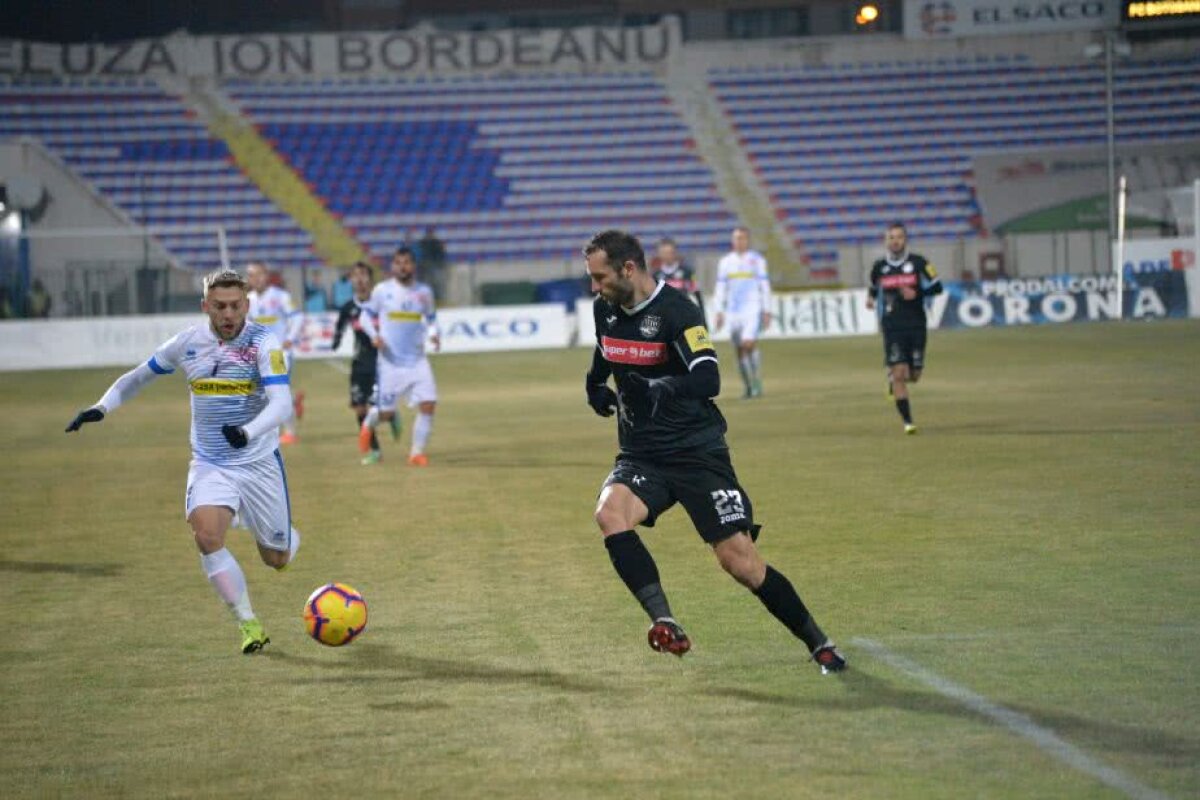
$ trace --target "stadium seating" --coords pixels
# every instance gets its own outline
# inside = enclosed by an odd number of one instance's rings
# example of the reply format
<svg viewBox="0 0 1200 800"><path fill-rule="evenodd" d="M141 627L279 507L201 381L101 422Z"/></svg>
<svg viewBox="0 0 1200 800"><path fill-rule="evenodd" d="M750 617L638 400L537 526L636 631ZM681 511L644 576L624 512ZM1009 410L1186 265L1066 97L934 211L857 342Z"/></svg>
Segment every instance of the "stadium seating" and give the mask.
<svg viewBox="0 0 1200 800"><path fill-rule="evenodd" d="M225 229L230 256L236 263L261 258L283 266L315 264L310 236L269 201L235 166L224 143L213 138L180 100L148 81L75 82L16 83L0 86L0 139L25 135L37 138L127 216L153 233L179 264L208 270L219 263L217 225Z"/></svg>
<svg viewBox="0 0 1200 800"><path fill-rule="evenodd" d="M1087 62L1046 67L1021 56L983 57L769 69L711 70L708 82L735 127L751 161L768 187L778 214L820 271L820 265L837 263L839 246L878 242L884 226L894 218L907 221L912 235L926 240L969 237L982 232L982 219L973 188L972 155L997 151L1103 144L1107 132L1103 66ZM1123 63L1116 69L1115 102L1118 145L1162 143L1200 137L1200 57Z"/></svg>
<svg viewBox="0 0 1200 800"><path fill-rule="evenodd" d="M649 239L671 234L686 251L725 249L735 219L718 193L712 173L691 147L690 134L670 104L662 83L649 75L537 76L440 80L226 84L225 89L314 190L377 255L385 254L409 234L434 225L455 262L576 257L584 241L600 227L622 225Z"/></svg>

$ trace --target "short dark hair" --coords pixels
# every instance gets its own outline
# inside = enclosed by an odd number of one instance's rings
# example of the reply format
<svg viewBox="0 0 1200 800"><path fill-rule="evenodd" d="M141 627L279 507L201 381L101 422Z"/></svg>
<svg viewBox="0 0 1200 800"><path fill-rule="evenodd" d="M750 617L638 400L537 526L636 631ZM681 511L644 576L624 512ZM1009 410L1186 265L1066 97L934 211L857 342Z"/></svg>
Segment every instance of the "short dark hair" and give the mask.
<svg viewBox="0 0 1200 800"><path fill-rule="evenodd" d="M404 255L415 258L413 251L409 246L405 245L398 246L393 254L393 259L397 256Z"/></svg>
<svg viewBox="0 0 1200 800"><path fill-rule="evenodd" d="M888 231L895 229L899 229L903 231L907 235L908 233L906 225L903 221L897 220L893 220L887 227Z"/></svg>
<svg viewBox="0 0 1200 800"><path fill-rule="evenodd" d="M671 245L672 246L677 246L676 242L673 238L668 236L664 236L659 240L658 245L661 246Z"/></svg>
<svg viewBox="0 0 1200 800"><path fill-rule="evenodd" d="M368 263L364 261L356 261L350 269L351 274L356 270L364 270L373 275L373 267Z"/></svg>
<svg viewBox="0 0 1200 800"><path fill-rule="evenodd" d="M218 288L236 287L248 292L249 286L245 277L232 269L219 268L204 277L203 282L203 296L206 296L211 289Z"/></svg>
<svg viewBox="0 0 1200 800"><path fill-rule="evenodd" d="M585 256L601 250L607 255L607 264L615 270L619 269L626 261L633 261L642 272L647 270L644 250L639 240L633 235L621 230L609 229L594 235L583 251Z"/></svg>

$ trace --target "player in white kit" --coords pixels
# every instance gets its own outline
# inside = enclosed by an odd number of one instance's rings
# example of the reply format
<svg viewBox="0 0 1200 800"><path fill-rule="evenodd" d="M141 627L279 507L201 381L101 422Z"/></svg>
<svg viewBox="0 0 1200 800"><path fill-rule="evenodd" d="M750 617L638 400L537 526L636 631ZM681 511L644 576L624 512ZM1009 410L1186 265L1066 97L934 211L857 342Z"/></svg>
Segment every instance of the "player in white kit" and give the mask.
<svg viewBox="0 0 1200 800"><path fill-rule="evenodd" d="M262 562L280 571L292 561L300 544L300 534L291 524L290 502L284 465L278 447L277 427L293 413L284 349L269 329L248 321L247 281L236 272L221 269L205 278L202 307L210 320L187 328L161 345L148 360L121 376L94 405L80 412L65 430L72 433L86 423L99 422L157 376L181 371L188 381L191 399L191 460L185 498L185 513L201 556L201 565L210 583L232 611L240 627L242 652L249 655L270 642L252 609L242 568L225 545L226 532L234 522L254 533Z"/></svg>
<svg viewBox="0 0 1200 800"><path fill-rule="evenodd" d="M282 345L289 375L292 373L294 348L300 337L303 324L303 315L295 306L290 293L281 287L270 284L270 272L267 266L260 262L252 262L247 267L247 279L251 290L248 295L250 320L269 329ZM279 443L287 445L298 441L295 422L303 416L303 392L295 392L294 397L294 415L284 424Z"/></svg>
<svg viewBox="0 0 1200 800"><path fill-rule="evenodd" d="M760 358L757 343L760 332L770 326L771 291L767 263L763 256L750 248L750 237L748 228L738 226L732 232L732 250L719 261L717 278L713 299L715 330L721 330L727 316L732 340L737 351L739 370L745 386L744 398L761 397Z"/></svg>
<svg viewBox="0 0 1200 800"><path fill-rule="evenodd" d="M391 277L375 286L360 318L361 330L372 339L377 349L377 405L371 408L361 427L359 439L360 452L369 453L372 431L379 421L391 422L396 415L399 398L407 396L410 406L416 406L417 414L413 425L409 465L425 466L429 463L425 451L432 428L437 398L436 384L426 353L426 340L436 352L440 345L433 292L428 285L416 281L416 261L408 247L399 247L391 260Z"/></svg>

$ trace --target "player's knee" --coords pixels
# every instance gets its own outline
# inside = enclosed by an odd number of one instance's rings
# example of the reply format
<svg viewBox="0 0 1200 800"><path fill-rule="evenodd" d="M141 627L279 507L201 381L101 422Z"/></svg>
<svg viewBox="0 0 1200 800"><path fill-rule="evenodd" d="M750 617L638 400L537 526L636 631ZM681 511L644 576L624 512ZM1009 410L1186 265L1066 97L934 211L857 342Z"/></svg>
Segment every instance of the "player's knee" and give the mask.
<svg viewBox="0 0 1200 800"><path fill-rule="evenodd" d="M278 570L280 570L287 566L290 560L290 553L286 551L280 551L261 549L260 556L264 564Z"/></svg>
<svg viewBox="0 0 1200 800"><path fill-rule="evenodd" d="M194 524L192 530L194 540L200 552L206 554L215 552L223 547L223 537L220 531L213 527L201 524Z"/></svg>
<svg viewBox="0 0 1200 800"><path fill-rule="evenodd" d="M418 409L421 414L432 415L436 412L436 402L423 402L418 405Z"/></svg>
<svg viewBox="0 0 1200 800"><path fill-rule="evenodd" d="M604 535L629 530L631 526L626 524L625 515L611 503L602 501L597 507L593 516L594 520Z"/></svg>

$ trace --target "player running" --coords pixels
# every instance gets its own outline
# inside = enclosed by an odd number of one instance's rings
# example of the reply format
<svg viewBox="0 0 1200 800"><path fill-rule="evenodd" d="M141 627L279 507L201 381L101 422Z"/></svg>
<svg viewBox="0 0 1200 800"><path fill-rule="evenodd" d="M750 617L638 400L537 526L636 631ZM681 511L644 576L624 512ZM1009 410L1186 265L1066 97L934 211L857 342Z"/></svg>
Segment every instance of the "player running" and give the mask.
<svg viewBox="0 0 1200 800"><path fill-rule="evenodd" d="M370 265L359 261L349 272L354 294L339 310L331 345L332 350L337 350L347 326L353 330L355 342L349 380L350 406L356 415L358 431L362 429L362 424L368 412L368 404L375 400L376 369L377 351L371 338L363 330L360 319L364 311L364 305L369 301L373 283L373 277ZM375 464L382 458L377 436L372 428L369 444L370 449L363 459L364 464ZM399 417L393 414L392 421L393 438L399 438Z"/></svg>
<svg viewBox="0 0 1200 800"><path fill-rule="evenodd" d="M740 226L734 229L731 236L732 250L719 261L713 303L716 311L715 328L721 329L728 314L731 337L737 352L739 370L745 387L744 398L760 397L763 393L760 371L761 359L757 344L760 332L770 326L771 291L767 263L761 254L749 248L750 234L747 228Z"/></svg>
<svg viewBox="0 0 1200 800"><path fill-rule="evenodd" d="M923 256L907 251L907 228L899 221L888 226L885 237L886 256L873 263L866 301L867 309L878 309L884 341L885 359L889 380L889 393L893 395L896 407L903 421L905 434L912 435L918 431L912 417L908 385L917 383L923 371L927 333L927 320L923 298L941 293L943 287L932 264Z"/></svg>
<svg viewBox="0 0 1200 800"><path fill-rule="evenodd" d="M232 612L240 627L242 652L249 655L270 642L251 606L243 570L225 545L226 532L235 521L253 532L263 562L279 571L292 562L301 542L299 532L292 526L289 496L283 461L278 448L278 428L293 412L284 349L266 327L247 321L247 281L236 272L224 270L205 277L202 307L210 321L190 327L163 343L148 360L118 378L96 404L78 413L65 431L78 431L83 424L100 422L157 376L181 371L188 380L191 399L191 459L185 498L185 513L201 556L201 565L211 585Z"/></svg>
<svg viewBox="0 0 1200 800"><path fill-rule="evenodd" d="M653 621L647 635L652 650L682 656L692 647L689 638L672 614L653 558L634 529L638 524L652 527L659 516L678 502L684 506L699 534L712 548L720 565L736 580L754 593L772 614L804 643L823 673L842 671L847 663L817 625L787 578L764 562L755 545L760 526L755 524L750 498L737 481L725 439L726 421L712 400L720 391L717 357L698 308L681 293L650 277L639 240L623 231L609 230L596 235L584 250L593 293L597 344L586 380L587 403L601 416L617 414L619 453L600 493L594 515L617 573ZM615 377L616 393L606 382Z"/></svg>
<svg viewBox="0 0 1200 800"><path fill-rule="evenodd" d="M368 464L374 428L380 420L391 422L396 417L399 398L406 395L418 411L413 425L412 440L408 464L425 467L429 462L425 451L432 428L437 399L437 389L425 349L427 339L435 351L440 347L433 293L428 286L416 280L416 263L411 250L402 246L394 254L391 264L392 277L375 286L359 320L363 330L377 348L377 404L369 409L360 429L359 446Z"/></svg>
<svg viewBox="0 0 1200 800"><path fill-rule="evenodd" d="M269 329L282 344L289 375L292 371L294 345L299 341L303 323L303 315L295 307L289 292L278 286L271 285L269 271L266 265L260 262L253 262L247 266L247 277L251 290L249 294L249 319ZM295 443L298 439L294 422L303 416L303 392L297 392L294 401L294 416L285 423L280 438L280 443L286 445Z"/></svg>

